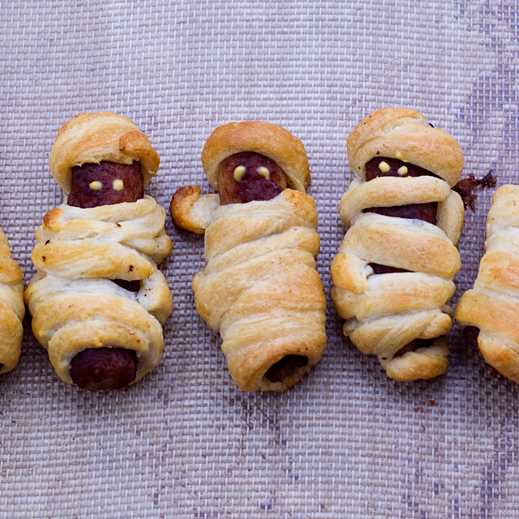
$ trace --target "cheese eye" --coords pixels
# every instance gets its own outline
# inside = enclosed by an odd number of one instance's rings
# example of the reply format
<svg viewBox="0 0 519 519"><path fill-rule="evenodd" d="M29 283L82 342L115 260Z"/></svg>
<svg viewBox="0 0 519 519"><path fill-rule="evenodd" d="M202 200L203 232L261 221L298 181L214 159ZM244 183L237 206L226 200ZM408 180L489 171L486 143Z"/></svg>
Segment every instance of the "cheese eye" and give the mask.
<svg viewBox="0 0 519 519"><path fill-rule="evenodd" d="M93 191L101 190L102 188L102 183L99 181L92 181L89 185L90 189L95 190Z"/></svg>
<svg viewBox="0 0 519 519"><path fill-rule="evenodd" d="M386 173L390 171L390 166L384 161L383 161L379 163L378 168L384 173Z"/></svg>
<svg viewBox="0 0 519 519"><path fill-rule="evenodd" d="M268 168L264 167L260 167L257 169L257 173L261 176L267 179L270 177L270 172Z"/></svg>
<svg viewBox="0 0 519 519"><path fill-rule="evenodd" d="M124 187L124 184L122 180L118 179L117 179L113 181L113 189L117 191L121 191Z"/></svg>
<svg viewBox="0 0 519 519"><path fill-rule="evenodd" d="M242 179L246 172L246 168L243 166L239 166L235 168L234 171L233 175L235 180L239 182Z"/></svg>

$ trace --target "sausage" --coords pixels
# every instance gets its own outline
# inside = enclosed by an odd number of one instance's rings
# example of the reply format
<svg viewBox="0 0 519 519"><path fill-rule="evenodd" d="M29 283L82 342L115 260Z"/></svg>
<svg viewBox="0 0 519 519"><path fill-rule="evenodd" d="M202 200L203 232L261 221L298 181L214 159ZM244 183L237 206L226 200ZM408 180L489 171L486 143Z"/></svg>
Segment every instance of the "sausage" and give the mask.
<svg viewBox="0 0 519 519"><path fill-rule="evenodd" d="M122 288L129 291L134 293L138 293L140 289L140 280L130 280L132 281L118 279L120 280L112 280L113 282Z"/></svg>
<svg viewBox="0 0 519 519"><path fill-rule="evenodd" d="M369 181L375 178L384 176L403 177L418 177L423 175L436 176L424 169L397 159L393 159L382 157L377 157L366 163L366 179ZM436 221L437 203L431 202L423 204L413 204L396 207L389 207L367 208L363 212L372 212L383 215L404 218L419 219L435 225ZM384 162L389 165L389 171L383 172L379 167L380 162ZM402 175L398 174L398 170L403 167L408 171Z"/></svg>
<svg viewBox="0 0 519 519"><path fill-rule="evenodd" d="M271 366L264 376L270 381L274 383L282 381L284 377L290 374L300 367L305 367L308 363L308 357L299 355L286 355L279 361Z"/></svg>
<svg viewBox="0 0 519 519"><path fill-rule="evenodd" d="M88 163L81 166L72 167L72 182L71 191L68 197L67 205L84 208L91 208L106 205L112 205L125 202L135 202L144 197L144 181L139 161L135 161L130 165L102 161L98 164L92 164Z"/></svg>
<svg viewBox="0 0 519 519"><path fill-rule="evenodd" d="M67 203L75 207L90 208L105 205L111 205L126 202L135 202L144 196L144 181L139 162L135 161L130 165L121 164L104 161L98 164L85 164L72 168L72 184ZM73 358L70 374L74 383L80 387L91 391L119 389L126 390L131 382L135 379L137 368L137 357L134 351L118 347L105 347L99 348L85 349ZM140 288L140 281L112 280L119 286L133 292L138 292Z"/></svg>
<svg viewBox="0 0 519 519"><path fill-rule="evenodd" d="M402 356L406 353L410 351L414 351L420 348L424 348L432 345L438 338L433 338L431 339L415 339L403 347L395 353L394 358Z"/></svg>
<svg viewBox="0 0 519 519"><path fill-rule="evenodd" d="M276 163L267 157L254 152L242 152L230 156L220 164L218 189L220 198L220 204L225 205L235 203L247 203L253 201L266 201L276 197L287 187L287 176Z"/></svg>
<svg viewBox="0 0 519 519"><path fill-rule="evenodd" d="M400 160L383 157L377 157L366 163L366 180L369 181L375 178L391 176L396 177L416 177L424 175L436 176L428 171L412 164L406 163ZM396 207L373 207L365 209L364 212L370 212L388 216L413 219L419 219L435 225L437 221L437 202L431 202L423 204L412 204ZM407 270L378 264L369 264L373 269L375 274L380 274L402 272L408 272ZM389 171L383 171L379 168L380 162L385 162L389 167ZM403 167L408 171L402 175L397 171Z"/></svg>
<svg viewBox="0 0 519 519"><path fill-rule="evenodd" d="M240 152L225 159L220 165L218 186L221 205L236 203L247 203L253 201L267 201L277 197L288 185L287 176L277 164L266 156L253 152ZM267 370L265 376L271 383L280 382L286 377L291 375L295 370L308 364L308 357L300 355L286 355Z"/></svg>
<svg viewBox="0 0 519 519"><path fill-rule="evenodd" d="M73 381L81 388L92 391L101 390L110 390L114 389L127 390L131 382L135 379L137 362L136 352L132 350L128 350L120 348L101 347L103 348L87 349L82 351L72 359L70 374Z"/></svg>

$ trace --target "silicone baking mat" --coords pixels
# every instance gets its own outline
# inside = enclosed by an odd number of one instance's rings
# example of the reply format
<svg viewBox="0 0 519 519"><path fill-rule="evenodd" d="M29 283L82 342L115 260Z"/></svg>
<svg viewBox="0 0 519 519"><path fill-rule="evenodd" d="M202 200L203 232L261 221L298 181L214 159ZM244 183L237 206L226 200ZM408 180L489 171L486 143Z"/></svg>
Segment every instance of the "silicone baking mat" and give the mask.
<svg viewBox="0 0 519 519"><path fill-rule="evenodd" d="M43 214L60 203L62 195L48 169L49 154L57 129L78 112L111 110L129 117L146 133L161 156L161 169L147 191L166 207L178 187L195 183L210 193L199 159L205 139L216 126L232 121L262 119L283 125L305 143L314 180L309 192L316 200L320 216L321 253L317 262L328 299L328 347L321 363L298 386L283 394L242 393L229 378L219 339L196 314L190 278L203 266L203 237L177 231L168 215L167 230L176 247L162 267L174 295L175 309L165 328L166 346L162 364L128 392L85 393L58 380L26 317L22 357L17 368L0 380L0 518L295 518L509 518L519 516L518 386L495 376L474 351L463 348L456 325L449 336L452 351L448 372L438 379L407 384L388 381L376 359L362 355L345 340L331 301L329 267L345 231L338 217L338 203L351 178L346 155L346 137L362 118L382 106L410 106L423 112L434 125L450 132L461 143L466 159L464 175L496 172L500 184L519 181L518 44L519 6L516 0L456 1L385 0L341 1L150 0L2 1L0 19L0 125L1 225L23 270L26 285L34 271L29 258ZM475 278L484 243L484 225L493 189L480 194L475 213L468 212L460 247L463 262L454 303Z"/></svg>

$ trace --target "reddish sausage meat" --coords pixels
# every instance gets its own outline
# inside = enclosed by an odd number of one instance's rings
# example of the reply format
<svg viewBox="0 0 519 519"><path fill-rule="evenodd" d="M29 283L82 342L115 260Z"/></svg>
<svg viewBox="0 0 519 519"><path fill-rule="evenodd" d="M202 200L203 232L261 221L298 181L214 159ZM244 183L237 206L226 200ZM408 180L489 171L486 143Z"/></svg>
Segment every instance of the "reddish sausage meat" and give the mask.
<svg viewBox="0 0 519 519"><path fill-rule="evenodd" d="M218 186L221 206L233 203L247 203L253 201L265 201L273 199L283 191L288 185L286 175L274 161L260 154L253 152L242 152L226 158L220 165ZM280 382L286 377L292 374L298 368L306 366L308 362L308 357L299 355L286 355L270 367L265 376L271 383Z"/></svg>
<svg viewBox="0 0 519 519"><path fill-rule="evenodd" d="M114 163L104 161L98 164L86 164L72 168L72 184L71 191L68 197L68 205L83 208L90 208L105 205L111 205L126 202L135 202L144 196L144 182L139 162L134 162L130 165ZM121 181L116 183L114 187L114 181Z"/></svg>
<svg viewBox="0 0 519 519"><path fill-rule="evenodd" d="M275 162L264 156L253 152L242 152L226 158L220 165L218 186L221 206L233 203L247 203L253 201L267 201L279 195L287 186L286 176ZM235 176L236 168L244 168L244 170L238 171Z"/></svg>
<svg viewBox="0 0 519 519"><path fill-rule="evenodd" d="M68 205L84 208L89 208L126 202L135 202L143 197L144 183L139 161L129 165L119 164L104 161L99 164L85 164L72 169L72 186L68 201ZM134 351L118 347L108 347L87 349L79 353L72 359L70 375L74 383L80 387L91 391L119 389L126 390L131 382L135 379L137 367L137 357ZM112 280L127 291L138 292L141 281Z"/></svg>

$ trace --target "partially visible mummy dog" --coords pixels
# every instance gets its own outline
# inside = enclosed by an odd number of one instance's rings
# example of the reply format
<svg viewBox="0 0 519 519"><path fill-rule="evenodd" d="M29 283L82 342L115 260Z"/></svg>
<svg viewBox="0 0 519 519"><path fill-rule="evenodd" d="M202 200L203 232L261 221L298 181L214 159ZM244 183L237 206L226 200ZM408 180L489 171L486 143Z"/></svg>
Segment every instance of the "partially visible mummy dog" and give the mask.
<svg viewBox="0 0 519 519"><path fill-rule="evenodd" d="M476 342L486 361L499 372L519 384L519 186L503 185L494 194L491 208L488 214L486 228L487 237L485 245L486 251L481 261L478 275L473 288L465 292L456 307L455 318L464 328L464 334Z"/></svg>
<svg viewBox="0 0 519 519"><path fill-rule="evenodd" d="M22 273L19 266L12 257L10 252L8 240L0 228L0 374L3 374L13 369L18 362L21 350L21 345L23 333L22 321L25 313L25 309L23 298Z"/></svg>
<svg viewBox="0 0 519 519"><path fill-rule="evenodd" d="M460 196L451 189L459 180L463 166L463 156L459 145L447 132L431 127L421 113L411 109L385 108L375 112L362 121L348 138L347 147L350 167L356 176L340 202L341 221L349 228L331 267L333 284L332 297L338 313L345 321L343 332L364 353L377 355L389 377L405 381L431 378L444 373L447 367L448 348L443 337L452 327L452 312L448 302L455 290L453 279L460 268L460 256L455 246L460 238L464 216L464 207Z"/></svg>
<svg viewBox="0 0 519 519"><path fill-rule="evenodd" d="M210 327L220 331L223 340L222 349L227 359L230 374L241 389L247 391L263 390L284 391L299 381L321 357L326 346L325 323L325 298L315 262L320 246L315 201L304 193L311 180L308 161L302 142L280 126L257 121L227 124L214 130L203 148L202 162L209 181L220 194L201 196L199 186L189 186L179 189L172 199L170 211L177 226L198 233L205 233L205 257L208 265L193 278L193 286L197 310Z"/></svg>
<svg viewBox="0 0 519 519"><path fill-rule="evenodd" d="M157 267L172 249L172 242L165 233L165 211L149 196L144 196L144 188L159 168L159 157L149 141L128 118L109 112L79 114L65 124L58 133L50 157L50 167L54 178L67 194L62 205L46 213L43 224L36 232L37 243L32 254L37 273L28 286L25 297L33 318L33 331L39 342L48 350L50 360L61 379L89 390L127 389L129 385L139 380L159 363L163 350L162 326L172 310L172 298L166 280Z"/></svg>

